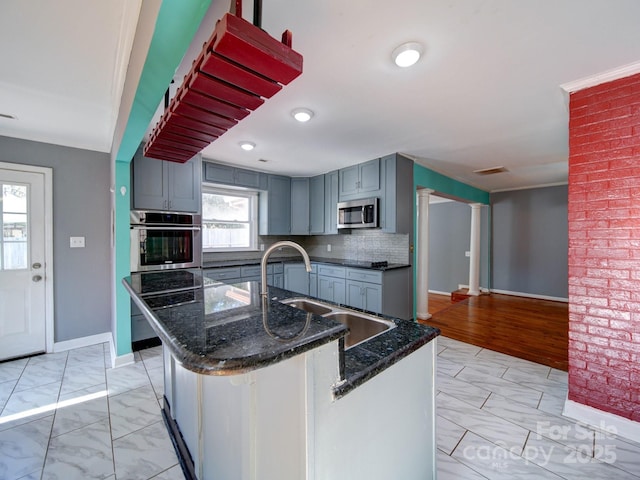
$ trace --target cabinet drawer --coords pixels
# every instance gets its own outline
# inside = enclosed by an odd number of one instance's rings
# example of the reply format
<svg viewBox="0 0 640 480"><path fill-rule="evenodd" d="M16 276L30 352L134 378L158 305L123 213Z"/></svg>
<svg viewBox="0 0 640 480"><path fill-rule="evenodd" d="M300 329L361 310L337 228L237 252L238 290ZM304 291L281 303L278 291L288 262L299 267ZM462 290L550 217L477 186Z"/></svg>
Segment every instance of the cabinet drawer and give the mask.
<svg viewBox="0 0 640 480"><path fill-rule="evenodd" d="M211 279L218 280L224 280L233 278L237 278L241 277L241 267L226 267L224 268L218 268L208 269L204 271L204 275Z"/></svg>
<svg viewBox="0 0 640 480"><path fill-rule="evenodd" d="M259 277L261 273L261 266L259 265L249 265L247 266L242 266L241 269L241 276L243 277L247 277L251 276L252 277L257 276Z"/></svg>
<svg viewBox="0 0 640 480"><path fill-rule="evenodd" d="M345 273L346 267L341 267L325 265L322 264L318 266L318 275L334 277L339 278L345 278Z"/></svg>
<svg viewBox="0 0 640 480"><path fill-rule="evenodd" d="M375 271L363 269L348 268L346 278L351 280L355 280L368 282L373 283L382 284L382 276L383 272L379 271Z"/></svg>

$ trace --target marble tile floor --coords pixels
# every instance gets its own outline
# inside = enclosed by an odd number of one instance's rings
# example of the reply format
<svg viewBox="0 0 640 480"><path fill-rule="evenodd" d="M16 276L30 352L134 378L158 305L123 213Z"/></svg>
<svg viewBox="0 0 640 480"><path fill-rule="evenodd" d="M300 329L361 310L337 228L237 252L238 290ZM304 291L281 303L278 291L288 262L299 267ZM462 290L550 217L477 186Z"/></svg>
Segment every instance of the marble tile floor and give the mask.
<svg viewBox="0 0 640 480"><path fill-rule="evenodd" d="M29 479L57 480L90 479L122 480L127 479L184 480L182 471L162 419L160 409L163 387L163 374L161 346L135 353L136 363L112 370L108 343L67 351L0 363L0 480Z"/></svg>
<svg viewBox="0 0 640 480"><path fill-rule="evenodd" d="M561 416L567 392L567 373L545 366L443 337L438 337L438 357L436 385L438 465L438 480L523 479L615 479L640 480L640 444L615 436L613 427L605 425L597 431Z"/></svg>
<svg viewBox="0 0 640 480"><path fill-rule="evenodd" d="M184 478L160 414L163 380L161 349L157 347L135 353L136 364L111 370L108 343L69 351L0 363L0 480L35 479L131 479L180 480ZM438 336L437 419L438 479L580 479L586 475L591 479L640 479L640 445L605 432L596 432L561 416L566 390L566 373L551 368Z"/></svg>

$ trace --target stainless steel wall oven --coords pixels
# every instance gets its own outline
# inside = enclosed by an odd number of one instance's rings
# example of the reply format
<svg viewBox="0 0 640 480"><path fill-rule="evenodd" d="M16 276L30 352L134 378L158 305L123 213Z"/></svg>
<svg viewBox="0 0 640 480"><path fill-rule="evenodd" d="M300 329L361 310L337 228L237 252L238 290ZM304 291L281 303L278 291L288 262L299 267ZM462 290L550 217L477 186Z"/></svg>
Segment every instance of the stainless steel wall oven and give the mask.
<svg viewBox="0 0 640 480"><path fill-rule="evenodd" d="M197 214L133 210L130 215L131 233L131 251L130 256L132 272L141 272L159 270L183 268L198 268L202 266L201 225L201 216Z"/></svg>

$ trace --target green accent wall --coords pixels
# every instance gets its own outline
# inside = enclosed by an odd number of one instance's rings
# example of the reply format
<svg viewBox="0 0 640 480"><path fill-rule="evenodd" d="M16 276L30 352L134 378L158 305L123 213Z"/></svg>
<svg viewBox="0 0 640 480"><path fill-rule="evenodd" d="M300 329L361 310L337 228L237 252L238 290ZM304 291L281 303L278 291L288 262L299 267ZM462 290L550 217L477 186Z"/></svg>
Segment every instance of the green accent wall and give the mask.
<svg viewBox="0 0 640 480"><path fill-rule="evenodd" d="M448 197L454 197L462 201L466 201L470 203L476 203L489 204L489 192L479 189L458 181L429 169L414 162L414 195L418 187L423 187L431 189L438 193Z"/></svg>
<svg viewBox="0 0 640 480"><path fill-rule="evenodd" d="M115 216L114 220L115 236L115 272L116 330L113 334L117 356L131 354L131 332L130 297L122 285L121 280L130 274L129 220L130 202L130 162L142 140L145 132L173 77L199 26L211 3L211 0L163 0L157 18L155 28L119 150L116 155L115 170ZM122 186L126 189L124 195L120 194Z"/></svg>
<svg viewBox="0 0 640 480"><path fill-rule="evenodd" d="M414 277L413 314L413 318L416 319L417 289L417 271L418 261L417 257L419 245L418 240L417 209L417 190L419 187L432 189L436 193L464 202L473 203L479 203L487 205L490 203L490 193L485 191L461 182L441 174L414 162L414 183L413 187L414 191L414 246L415 244L413 263L414 267L413 272Z"/></svg>

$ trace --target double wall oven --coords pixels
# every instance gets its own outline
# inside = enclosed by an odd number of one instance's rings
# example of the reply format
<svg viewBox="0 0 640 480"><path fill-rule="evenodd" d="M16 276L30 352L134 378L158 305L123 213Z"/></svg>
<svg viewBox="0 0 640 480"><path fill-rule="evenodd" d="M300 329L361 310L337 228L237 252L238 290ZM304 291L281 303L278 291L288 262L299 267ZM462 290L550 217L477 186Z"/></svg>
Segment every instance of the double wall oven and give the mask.
<svg viewBox="0 0 640 480"><path fill-rule="evenodd" d="M201 215L186 213L132 210L130 214L130 257L131 281L138 289L149 305L153 308L179 303L195 302L198 290L202 285L201 275L193 270L202 268L201 223ZM132 301L132 338L134 350L160 344L155 333L140 310Z"/></svg>

